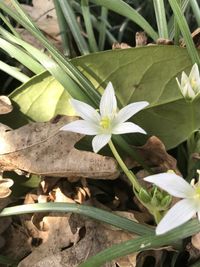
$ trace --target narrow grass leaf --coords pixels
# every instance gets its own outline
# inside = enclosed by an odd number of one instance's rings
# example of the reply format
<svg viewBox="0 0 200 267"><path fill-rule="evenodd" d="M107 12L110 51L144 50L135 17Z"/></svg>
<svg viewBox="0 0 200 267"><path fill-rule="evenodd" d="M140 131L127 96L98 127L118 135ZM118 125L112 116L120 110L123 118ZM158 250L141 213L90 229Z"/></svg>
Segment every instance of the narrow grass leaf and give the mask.
<svg viewBox="0 0 200 267"><path fill-rule="evenodd" d="M83 36L74 13L69 2L70 1L58 0L63 12L63 14L72 33L78 47L80 51L83 55L88 54L89 52L88 46Z"/></svg>
<svg viewBox="0 0 200 267"><path fill-rule="evenodd" d="M200 26L200 7L197 1L198 0L190 0L190 5L194 14L196 20L198 25L199 28Z"/></svg>
<svg viewBox="0 0 200 267"><path fill-rule="evenodd" d="M62 40L62 44L64 55L70 57L70 49L69 42L67 34L67 31L68 25L65 19L61 8L60 5L57 0L54 0L54 4L57 16L57 19L60 31L60 35Z"/></svg>
<svg viewBox="0 0 200 267"><path fill-rule="evenodd" d="M27 82L29 79L29 77L21 72L22 71L17 68L9 65L0 60L0 70L1 70L8 74L14 78L18 80L23 83Z"/></svg>
<svg viewBox="0 0 200 267"><path fill-rule="evenodd" d="M97 45L93 29L91 20L90 11L89 7L88 0L81 0L81 7L84 20L84 22L86 29L88 41L90 48L91 52L97 52L99 50Z"/></svg>
<svg viewBox="0 0 200 267"><path fill-rule="evenodd" d="M0 37L0 45L1 49L5 51L7 53L13 58L14 58L18 61L23 65L25 66L34 73L37 74L38 74L44 71L45 69L40 63L33 59L33 57L28 54L20 47L16 45L12 44L12 42L10 42ZM2 30L1 35L4 35L4 31L3 32ZM1 26L0 28L1 30Z"/></svg>
<svg viewBox="0 0 200 267"><path fill-rule="evenodd" d="M178 24L184 39L187 49L189 55L194 65L194 63L197 63L200 67L200 59L197 50L195 46L190 32L189 27L185 18L177 1L171 0L169 0L170 5L172 9Z"/></svg>
<svg viewBox="0 0 200 267"><path fill-rule="evenodd" d="M158 39L158 35L148 22L134 9L129 5L123 1L121 0L115 1L117 0L90 0L91 2L101 6L103 6L119 14L128 18L140 26L153 40L157 40Z"/></svg>
<svg viewBox="0 0 200 267"><path fill-rule="evenodd" d="M11 9L4 3L0 1L0 8L25 28L34 36L38 39L49 52L54 59L65 72L77 83L78 83L79 87L76 86L74 90L72 86L72 88L73 94L71 94L74 98L79 92L81 96L83 91L87 99L86 102L90 103L92 102L96 104L98 106L100 98L100 96L89 81L88 80L73 64L69 62L69 60L62 55L42 34L39 30L35 30L35 28L30 26L31 24L27 23L15 12ZM15 2L17 0L11 0L11 2Z"/></svg>
<svg viewBox="0 0 200 267"><path fill-rule="evenodd" d="M10 216L15 215L31 213L48 212L71 212L83 215L112 225L121 229L141 235L150 235L155 231L151 227L140 224L128 219L114 214L100 209L84 205L75 204L61 203L36 203L38 204L33 204L21 205L13 207L5 208L0 212L0 217Z"/></svg>
<svg viewBox="0 0 200 267"><path fill-rule="evenodd" d="M100 15L101 21L99 27L99 49L100 51L104 49L105 42L106 36L106 23L108 16L108 9L104 7L101 7L101 17Z"/></svg>
<svg viewBox="0 0 200 267"><path fill-rule="evenodd" d="M120 244L115 245L103 251L89 259L84 263L80 264L79 267L91 267L95 266L96 267L103 266L103 264L114 259L125 256L132 253L162 247L162 246L171 245L177 242L177 240L181 240L194 234L200 231L200 223L196 220L192 220L181 226L173 230L166 234L158 236L152 235L136 238L137 239L127 241Z"/></svg>
<svg viewBox="0 0 200 267"><path fill-rule="evenodd" d="M168 38L168 31L166 17L165 8L163 0L153 0L154 8L156 17L157 25L160 39L161 38L169 39Z"/></svg>

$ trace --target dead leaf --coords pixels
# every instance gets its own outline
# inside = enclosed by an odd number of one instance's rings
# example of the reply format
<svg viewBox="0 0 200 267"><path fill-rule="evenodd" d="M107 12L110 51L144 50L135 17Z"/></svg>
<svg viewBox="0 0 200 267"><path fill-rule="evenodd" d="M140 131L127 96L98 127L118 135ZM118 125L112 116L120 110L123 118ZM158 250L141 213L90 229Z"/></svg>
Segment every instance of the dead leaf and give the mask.
<svg viewBox="0 0 200 267"><path fill-rule="evenodd" d="M26 267L31 262L33 267L49 266L47 264L54 264L52 266L56 266L75 267L79 264L98 252L108 247L136 237L136 236L117 229L110 229L101 223L93 221L89 219L84 219L79 215L66 215L57 217L55 213L50 216L44 217L43 220L49 227L47 239L38 247L33 249L33 252L19 263L18 267ZM120 267L136 267L136 254L133 254L113 261L104 265L107 267L112 267L116 266L116 262Z"/></svg>
<svg viewBox="0 0 200 267"><path fill-rule="evenodd" d="M64 131L60 131L60 128L67 123L77 118L66 116L57 116L57 117L48 122L41 122L31 123L15 130L1 132L0 139L1 146L0 147L0 166L3 171L19 170L44 176L65 177L85 177L99 179L116 179L119 174L116 161L112 158L103 156L90 152L77 150L74 146L83 136L81 134Z"/></svg>
<svg viewBox="0 0 200 267"><path fill-rule="evenodd" d="M0 199L3 198L9 197L8 196L11 194L12 190L11 192L10 188L14 183L12 179L6 178L1 178L0 176Z"/></svg>
<svg viewBox="0 0 200 267"><path fill-rule="evenodd" d="M46 33L54 38L59 38L60 40L60 36L59 32L60 32L57 20L57 17L54 5L53 0L46 0L42 1L38 0L33 0L32 2L32 6L28 5L22 5L25 10L29 15L36 23L39 29Z"/></svg>
<svg viewBox="0 0 200 267"><path fill-rule="evenodd" d="M2 95L1 97L0 95L0 114L6 114L12 111L13 108L10 100L7 96Z"/></svg>
<svg viewBox="0 0 200 267"><path fill-rule="evenodd" d="M177 162L175 158L168 154L163 143L160 140L160 139L155 136L151 136L147 141L146 144L140 147L134 147L136 150L141 156L144 161L147 165L152 167L156 167L159 172L165 172L169 170L172 170L176 172L176 174L177 174L181 175L177 167Z"/></svg>

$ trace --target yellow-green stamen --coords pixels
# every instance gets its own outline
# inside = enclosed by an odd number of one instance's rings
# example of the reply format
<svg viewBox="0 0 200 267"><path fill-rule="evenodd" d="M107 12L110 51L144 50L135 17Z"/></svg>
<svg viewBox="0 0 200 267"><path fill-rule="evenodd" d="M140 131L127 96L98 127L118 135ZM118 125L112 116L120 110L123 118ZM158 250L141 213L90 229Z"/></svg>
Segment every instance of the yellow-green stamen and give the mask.
<svg viewBox="0 0 200 267"><path fill-rule="evenodd" d="M110 121L109 117L105 116L107 117L102 117L101 121L100 122L100 126L105 129L108 129L110 126Z"/></svg>

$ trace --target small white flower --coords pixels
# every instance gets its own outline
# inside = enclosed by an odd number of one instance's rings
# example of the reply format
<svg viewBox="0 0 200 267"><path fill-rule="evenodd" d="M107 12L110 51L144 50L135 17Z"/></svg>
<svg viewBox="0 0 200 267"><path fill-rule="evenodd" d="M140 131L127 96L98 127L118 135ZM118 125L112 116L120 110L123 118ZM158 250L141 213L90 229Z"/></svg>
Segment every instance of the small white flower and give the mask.
<svg viewBox="0 0 200 267"><path fill-rule="evenodd" d="M100 115L94 108L87 104L83 102L73 99L71 101L72 105L77 113L83 120L77 120L70 123L62 127L61 130L70 131L88 135L95 135L92 141L93 150L96 153L110 141L112 134L121 134L135 132L146 133L142 128L135 124L131 122L124 122L126 121L135 114L147 106L149 103L145 101L138 102L130 104L123 108L119 111L117 111L117 103L115 95L114 89L111 82L109 82L101 98L100 103Z"/></svg>
<svg viewBox="0 0 200 267"><path fill-rule="evenodd" d="M158 174L150 176L144 178L145 181L153 183L157 186L166 191L173 196L177 197L182 199L173 206L166 214L162 219L157 226L156 231L157 235L163 234L176 227L188 221L197 213L200 222L200 181L196 185L187 183L183 178L175 174L169 173L161 173L163 174Z"/></svg>
<svg viewBox="0 0 200 267"><path fill-rule="evenodd" d="M176 79L181 92L185 99L189 101L193 100L200 92L200 77L199 72L198 65L195 63L192 68L190 73L188 77L185 72L182 72L181 80L181 84L177 78Z"/></svg>

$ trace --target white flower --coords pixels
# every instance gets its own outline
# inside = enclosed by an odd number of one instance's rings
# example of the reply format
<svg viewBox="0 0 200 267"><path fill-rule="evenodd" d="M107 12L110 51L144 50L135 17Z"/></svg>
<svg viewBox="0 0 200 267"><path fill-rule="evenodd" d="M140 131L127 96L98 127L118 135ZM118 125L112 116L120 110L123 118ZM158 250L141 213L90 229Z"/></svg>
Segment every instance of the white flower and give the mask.
<svg viewBox="0 0 200 267"><path fill-rule="evenodd" d="M156 234L159 235L164 233L184 223L189 220L197 213L200 222L200 181L196 185L187 183L183 178L175 174L169 173L164 173L162 174L158 174L150 176L144 178L145 181L153 183L157 186L166 191L173 196L177 197L182 199L173 206L166 214L162 219L157 226L156 230Z"/></svg>
<svg viewBox="0 0 200 267"><path fill-rule="evenodd" d="M61 130L70 131L88 135L95 135L92 141L93 150L96 153L110 141L112 134L121 134L135 132L146 133L142 128L135 124L131 122L124 122L126 121L135 114L147 106L149 103L145 101L138 102L130 104L123 108L118 112L117 109L117 103L115 95L114 89L111 82L109 82L101 98L100 103L100 115L94 108L87 104L83 102L73 99L71 101L72 105L77 113L83 120L77 120L70 123L62 127Z"/></svg>
<svg viewBox="0 0 200 267"><path fill-rule="evenodd" d="M179 82L177 78L176 79L181 92L185 99L189 101L193 100L197 95L200 91L200 77L199 72L198 65L195 63L192 68L188 78L185 72L182 72L181 81L181 83Z"/></svg>

